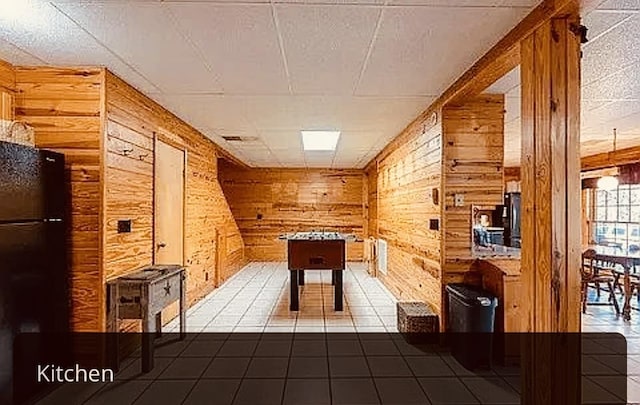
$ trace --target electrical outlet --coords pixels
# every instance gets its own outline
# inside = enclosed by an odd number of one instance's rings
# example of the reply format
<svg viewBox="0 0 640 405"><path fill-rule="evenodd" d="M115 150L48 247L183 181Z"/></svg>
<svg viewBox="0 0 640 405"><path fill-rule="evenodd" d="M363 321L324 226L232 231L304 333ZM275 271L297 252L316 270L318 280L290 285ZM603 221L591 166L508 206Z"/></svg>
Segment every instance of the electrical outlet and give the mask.
<svg viewBox="0 0 640 405"><path fill-rule="evenodd" d="M456 207L460 207L464 206L464 195L462 194L455 194L454 199L454 204Z"/></svg>
<svg viewBox="0 0 640 405"><path fill-rule="evenodd" d="M120 233L130 233L131 231L132 226L132 222L129 218L129 220L118 220L117 225L117 232Z"/></svg>

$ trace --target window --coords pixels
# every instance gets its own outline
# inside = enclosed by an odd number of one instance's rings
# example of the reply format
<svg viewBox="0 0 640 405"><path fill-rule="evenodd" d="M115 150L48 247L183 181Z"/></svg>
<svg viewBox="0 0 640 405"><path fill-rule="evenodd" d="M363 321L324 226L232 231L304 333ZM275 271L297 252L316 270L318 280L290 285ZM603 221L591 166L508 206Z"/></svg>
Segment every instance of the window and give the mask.
<svg viewBox="0 0 640 405"><path fill-rule="evenodd" d="M625 248L640 248L640 184L633 185L621 185L613 190L595 190L594 220L592 229L595 242L599 244L613 245Z"/></svg>

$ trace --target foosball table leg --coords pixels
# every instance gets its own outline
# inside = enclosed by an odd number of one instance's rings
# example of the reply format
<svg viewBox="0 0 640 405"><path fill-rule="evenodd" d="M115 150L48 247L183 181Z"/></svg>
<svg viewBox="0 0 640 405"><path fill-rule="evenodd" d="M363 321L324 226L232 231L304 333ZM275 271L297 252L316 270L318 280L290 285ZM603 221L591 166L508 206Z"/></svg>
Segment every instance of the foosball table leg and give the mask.
<svg viewBox="0 0 640 405"><path fill-rule="evenodd" d="M334 288L335 290L334 294L335 296L335 301L334 303L335 311L343 311L343 270L333 270L332 273L333 277L335 280Z"/></svg>
<svg viewBox="0 0 640 405"><path fill-rule="evenodd" d="M298 311L299 309L298 281L298 270L290 270L290 311Z"/></svg>

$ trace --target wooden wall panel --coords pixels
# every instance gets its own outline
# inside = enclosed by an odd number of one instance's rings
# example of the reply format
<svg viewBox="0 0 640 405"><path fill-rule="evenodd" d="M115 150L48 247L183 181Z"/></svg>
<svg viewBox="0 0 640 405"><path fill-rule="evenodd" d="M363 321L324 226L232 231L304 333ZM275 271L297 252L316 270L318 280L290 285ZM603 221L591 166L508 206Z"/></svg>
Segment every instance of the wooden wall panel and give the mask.
<svg viewBox="0 0 640 405"><path fill-rule="evenodd" d="M108 71L106 77L106 110L107 114L106 153L107 168L106 181L105 249L105 276L107 280L132 271L138 267L151 264L153 259L153 189L154 139L157 137L187 151L185 195L185 263L188 267L187 298L191 304L215 288L216 281L222 281L234 274L245 263L243 241L217 179L217 150L216 145L194 129ZM132 233L117 234L117 219L132 219ZM224 241L224 252L217 252L220 236ZM217 268L216 257L221 257L222 268Z"/></svg>
<svg viewBox="0 0 640 405"><path fill-rule="evenodd" d="M15 71L13 66L1 60L0 61L0 120L12 120L14 117L14 103L15 81Z"/></svg>
<svg viewBox="0 0 640 405"><path fill-rule="evenodd" d="M363 190L365 179L364 172L360 170L300 169L261 169L241 168L221 160L220 167L220 176L223 189L241 231L245 243L247 258L254 261L286 261L286 243L277 239L280 234L300 231L321 230L336 231L355 234L360 238L364 238L364 217ZM361 261L363 257L363 242L348 243L347 250L347 260Z"/></svg>
<svg viewBox="0 0 640 405"><path fill-rule="evenodd" d="M466 273L473 271L472 240L471 236L472 222L472 205L496 206L503 203L504 182L503 178L504 130L504 95L481 95L460 105L448 105L443 110L443 121L444 153L443 175L444 201L445 206L443 222L444 226L444 283L467 281L474 276ZM464 204L458 207L454 205L455 194L463 195Z"/></svg>
<svg viewBox="0 0 640 405"><path fill-rule="evenodd" d="M36 146L64 153L68 172L71 209L70 232L71 285L73 310L71 323L74 331L95 331L102 330L104 323L104 294L101 261L102 256L100 231L101 225L102 166L101 143L101 118L100 114L101 92L104 73L100 68L81 69L67 68L18 68L16 70L16 119L25 121L34 127Z"/></svg>
<svg viewBox="0 0 640 405"><path fill-rule="evenodd" d="M441 309L441 231L429 229L429 219L441 220L441 205L435 205L432 196L432 189L440 190L442 163L441 127L438 119L432 119L439 110L425 112L405 130L378 159L367 168L369 179L369 213L370 229L377 229L377 233L370 233L387 242L387 274L377 273L381 280L399 299L424 301L429 303L438 313Z"/></svg>
<svg viewBox="0 0 640 405"><path fill-rule="evenodd" d="M366 236L377 238L378 234L378 189L377 191L378 183L378 176L377 167L373 167L366 175L366 184L365 205L367 222L367 232Z"/></svg>

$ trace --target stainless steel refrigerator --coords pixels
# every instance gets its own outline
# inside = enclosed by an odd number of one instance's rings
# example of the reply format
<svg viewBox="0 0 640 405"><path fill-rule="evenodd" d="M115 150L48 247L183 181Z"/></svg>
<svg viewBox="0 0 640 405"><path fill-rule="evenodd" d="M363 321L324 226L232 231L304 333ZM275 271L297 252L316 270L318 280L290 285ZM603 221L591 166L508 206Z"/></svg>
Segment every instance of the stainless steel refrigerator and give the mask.
<svg viewBox="0 0 640 405"><path fill-rule="evenodd" d="M69 282L67 248L67 188L65 179L64 156L58 153L0 141L0 403L10 403L15 401L13 389L13 340L19 333L28 332L55 333L69 331ZM45 352L56 348L42 347Z"/></svg>

